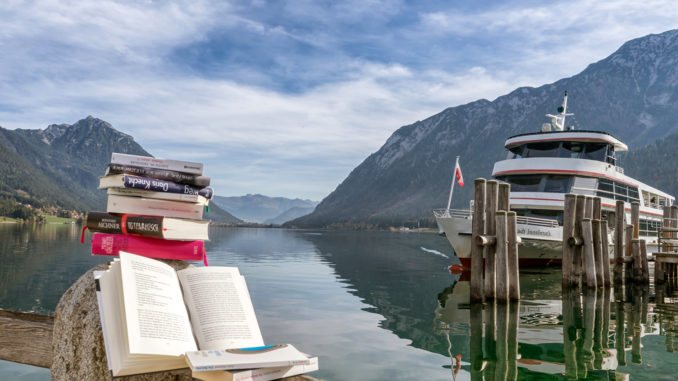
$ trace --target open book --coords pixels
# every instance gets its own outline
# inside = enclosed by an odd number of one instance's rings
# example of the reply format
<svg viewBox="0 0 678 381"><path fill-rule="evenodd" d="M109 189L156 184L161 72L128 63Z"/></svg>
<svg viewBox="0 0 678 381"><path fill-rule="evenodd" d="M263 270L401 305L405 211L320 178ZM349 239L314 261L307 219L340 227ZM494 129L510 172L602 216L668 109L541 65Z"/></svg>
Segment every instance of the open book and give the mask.
<svg viewBox="0 0 678 381"><path fill-rule="evenodd" d="M177 272L170 266L160 261L120 251L120 259L115 259L106 271L95 272L100 312L108 362L114 376L160 371L188 367L184 355L188 351L264 346L264 344L244 278L235 267L191 267Z"/></svg>

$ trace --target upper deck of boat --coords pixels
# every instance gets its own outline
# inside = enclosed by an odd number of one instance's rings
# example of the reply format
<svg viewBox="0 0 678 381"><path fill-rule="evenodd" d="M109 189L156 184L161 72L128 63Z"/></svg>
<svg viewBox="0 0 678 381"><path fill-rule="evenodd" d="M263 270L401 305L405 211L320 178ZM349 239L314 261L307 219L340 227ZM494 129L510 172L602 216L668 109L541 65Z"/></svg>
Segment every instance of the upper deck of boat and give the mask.
<svg viewBox="0 0 678 381"><path fill-rule="evenodd" d="M515 135L508 138L505 143L505 147L509 149L516 146L529 143L552 142L581 142L604 143L613 146L615 151L620 152L629 150L627 145L617 138L607 132L591 130L565 130L561 131L542 131Z"/></svg>

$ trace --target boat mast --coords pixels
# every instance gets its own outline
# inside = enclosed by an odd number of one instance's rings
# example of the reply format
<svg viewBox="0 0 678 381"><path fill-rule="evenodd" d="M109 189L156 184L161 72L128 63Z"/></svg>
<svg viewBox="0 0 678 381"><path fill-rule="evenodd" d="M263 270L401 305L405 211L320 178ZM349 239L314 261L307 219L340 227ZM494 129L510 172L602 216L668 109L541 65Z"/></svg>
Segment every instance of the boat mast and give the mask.
<svg viewBox="0 0 678 381"><path fill-rule="evenodd" d="M451 187L446 210L446 214L449 215L450 213L451 202L455 183L456 182L457 170L458 166L459 168L459 157L461 156L457 156L456 159L455 167L453 175Z"/></svg>
<svg viewBox="0 0 678 381"><path fill-rule="evenodd" d="M567 91L565 91L562 105L558 109L558 115L546 114L546 116L551 118L551 123L553 127L556 131L563 131L565 128L565 120L566 116L570 116L575 114L571 114L566 113L567 105L567 98L568 96Z"/></svg>

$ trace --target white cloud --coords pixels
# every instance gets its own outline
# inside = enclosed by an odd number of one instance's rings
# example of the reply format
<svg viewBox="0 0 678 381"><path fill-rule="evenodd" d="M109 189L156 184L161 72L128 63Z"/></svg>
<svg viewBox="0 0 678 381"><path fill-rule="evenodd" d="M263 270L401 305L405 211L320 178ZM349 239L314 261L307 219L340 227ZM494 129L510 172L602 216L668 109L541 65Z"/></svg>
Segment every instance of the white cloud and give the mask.
<svg viewBox="0 0 678 381"><path fill-rule="evenodd" d="M13 53L0 60L0 126L12 128L42 128L51 123L72 123L90 114L112 123L114 127L135 137L140 144L157 156L204 161L221 194L232 195L252 193L321 199L336 187L361 160L379 148L396 128L428 117L446 108L482 98L493 99L520 86L536 86L578 73L587 64L605 57L627 39L669 29L678 15L672 2L653 0L642 2L595 2L577 1L524 7L519 3L461 13L443 9L421 11L418 25L407 24L403 19L393 20L405 7L401 1L361 1L324 7L313 1L287 3L279 9L288 17L253 17L267 11L265 4L257 2L249 16L241 3L178 0L169 2L67 1L48 0L32 2L17 1L0 3L0 49ZM174 62L177 49L208 41L215 33L256 35L263 43L275 38L302 44L295 56L272 43L269 59L301 86L293 93L283 86L268 86L277 80L269 67L248 64L228 68L228 75L210 75ZM369 33L354 33L354 26L366 27ZM307 58L305 49L318 48ZM219 67L220 61L207 63Z"/></svg>

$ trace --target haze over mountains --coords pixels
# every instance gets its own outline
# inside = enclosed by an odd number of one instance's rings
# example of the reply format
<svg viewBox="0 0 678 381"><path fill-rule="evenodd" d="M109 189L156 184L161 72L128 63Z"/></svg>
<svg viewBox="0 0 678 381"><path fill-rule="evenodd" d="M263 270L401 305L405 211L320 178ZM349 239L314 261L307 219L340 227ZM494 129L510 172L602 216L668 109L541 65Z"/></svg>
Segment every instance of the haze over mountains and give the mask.
<svg viewBox="0 0 678 381"><path fill-rule="evenodd" d="M630 163L646 152L640 150L645 145L667 137L676 141L678 130L678 29L657 35L651 35L629 41L608 57L590 65L577 75L535 88L525 86L492 101L483 99L447 109L426 119L397 129L379 150L367 158L328 196L318 205L312 214L292 221L287 225L300 227L363 224L385 226L424 220L432 223L432 209L445 207L449 191L456 156L461 156L460 163L467 184L475 177L489 178L494 163L505 156L504 141L508 136L539 131L541 124L548 121L544 114L556 112L565 91L569 92L568 111L576 114L566 122L580 130L604 130L623 140L633 152L621 158L621 165L629 167L628 174L648 183L656 186L674 195L678 193L677 154L675 148L658 142L650 148L658 162L649 159ZM455 191L453 207L467 206L473 192L468 186ZM552 59L568 59L566 54ZM662 171L647 171L662 166Z"/></svg>
<svg viewBox="0 0 678 381"><path fill-rule="evenodd" d="M249 194L244 196L234 197L215 196L213 202L237 217L247 222L277 225L312 212L318 202L309 200L282 198L284 197L270 197L259 194Z"/></svg>

